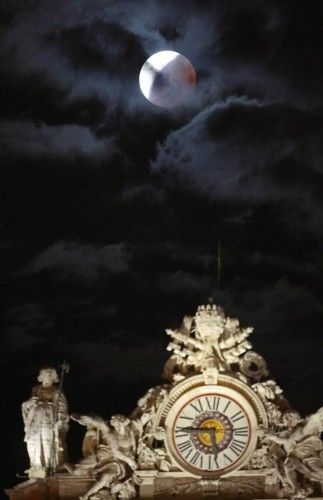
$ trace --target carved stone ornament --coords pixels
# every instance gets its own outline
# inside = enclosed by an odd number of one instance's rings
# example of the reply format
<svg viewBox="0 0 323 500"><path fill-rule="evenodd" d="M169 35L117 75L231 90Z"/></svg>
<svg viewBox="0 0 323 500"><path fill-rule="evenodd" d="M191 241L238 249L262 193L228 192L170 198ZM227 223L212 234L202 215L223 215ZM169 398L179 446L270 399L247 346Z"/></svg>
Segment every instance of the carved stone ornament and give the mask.
<svg viewBox="0 0 323 500"><path fill-rule="evenodd" d="M291 498L307 498L314 490L316 486L323 483L323 443L321 439L321 434L323 431L323 406L314 414L304 419L299 420L295 420L289 424L289 432L267 433L265 437L265 441L272 444L270 452L275 463L275 468L274 477L281 486L281 490L284 495Z"/></svg>
<svg viewBox="0 0 323 500"><path fill-rule="evenodd" d="M165 331L171 339L167 349L171 354L164 367L163 379L168 383L151 388L138 401L137 406L130 416L114 415L108 421L93 414L72 414L70 418L85 427L81 458L76 465L65 463L69 478L82 479L86 489L82 494L78 493L80 500L100 500L181 496L210 497L223 499L278 498L303 499L314 495L319 496L323 478L323 445L320 437L323 430L323 406L313 415L303 418L291 408L280 387L269 375L267 364L263 357L253 351L249 337L253 330L251 327L241 327L238 319L226 317L221 307L211 304L198 307L196 315L185 317L180 328ZM45 477L54 455L56 466L64 462L68 417L65 397L55 386L57 375L54 369L40 372L40 385L33 389L32 397L23 406L25 434L30 460L29 476ZM58 409L57 418L53 420L53 406Z"/></svg>
<svg viewBox="0 0 323 500"><path fill-rule="evenodd" d="M196 373L205 372L206 381L216 383L217 372L221 372L230 371L231 366L239 362L241 355L250 349L251 345L247 339L250 334L254 329L250 327L240 328L239 320L226 317L222 309L213 304L199 307L196 314L193 318L185 317L179 330L165 330L172 340L166 349L173 352L173 360L176 360L178 371L183 377L193 371Z"/></svg>

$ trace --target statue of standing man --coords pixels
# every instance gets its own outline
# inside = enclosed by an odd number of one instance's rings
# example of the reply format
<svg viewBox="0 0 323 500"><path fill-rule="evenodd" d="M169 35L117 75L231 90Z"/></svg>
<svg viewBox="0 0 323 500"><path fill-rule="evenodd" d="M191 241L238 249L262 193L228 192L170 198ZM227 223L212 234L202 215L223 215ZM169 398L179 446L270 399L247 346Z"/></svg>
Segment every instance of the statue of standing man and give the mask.
<svg viewBox="0 0 323 500"><path fill-rule="evenodd" d="M53 368L48 367L41 369L38 378L39 384L33 387L31 398L22 404L22 412L24 424L25 436L30 463L30 468L26 471L30 477L44 477L61 466L66 460L66 436L68 429L68 423L69 419L67 403L66 399L60 387L56 385L59 381L57 371Z"/></svg>

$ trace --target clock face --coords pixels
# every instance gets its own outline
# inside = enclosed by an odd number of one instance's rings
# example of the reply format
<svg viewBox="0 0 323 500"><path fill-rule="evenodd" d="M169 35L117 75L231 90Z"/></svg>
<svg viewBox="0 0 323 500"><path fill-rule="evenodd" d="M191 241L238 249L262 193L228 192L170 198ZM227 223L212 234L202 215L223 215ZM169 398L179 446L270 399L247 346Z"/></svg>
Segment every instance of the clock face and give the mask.
<svg viewBox="0 0 323 500"><path fill-rule="evenodd" d="M252 452L256 443L255 431L257 424L256 416L249 402L237 392L231 389L211 386L212 390L207 390L207 386L204 386L202 392L194 390L191 394L186 394L179 399L174 406L174 410L169 420L171 429L168 438L170 451L175 459L184 469L188 470L194 474L206 476L223 474L241 466Z"/></svg>

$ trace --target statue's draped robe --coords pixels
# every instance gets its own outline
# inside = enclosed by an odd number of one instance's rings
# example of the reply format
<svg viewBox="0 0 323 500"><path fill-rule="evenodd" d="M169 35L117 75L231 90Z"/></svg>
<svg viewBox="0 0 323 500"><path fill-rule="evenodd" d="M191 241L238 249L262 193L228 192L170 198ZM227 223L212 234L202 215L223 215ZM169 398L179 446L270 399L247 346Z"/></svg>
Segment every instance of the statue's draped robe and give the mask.
<svg viewBox="0 0 323 500"><path fill-rule="evenodd" d="M25 427L25 439L27 446L31 467L42 467L47 468L51 466L57 467L65 462L66 458L66 447L65 440L68 427L68 411L66 399L63 393L58 391L57 387L53 386L49 387L45 387L42 385L37 385L32 390L32 397L22 404L22 410ZM56 419L56 426L54 421Z"/></svg>

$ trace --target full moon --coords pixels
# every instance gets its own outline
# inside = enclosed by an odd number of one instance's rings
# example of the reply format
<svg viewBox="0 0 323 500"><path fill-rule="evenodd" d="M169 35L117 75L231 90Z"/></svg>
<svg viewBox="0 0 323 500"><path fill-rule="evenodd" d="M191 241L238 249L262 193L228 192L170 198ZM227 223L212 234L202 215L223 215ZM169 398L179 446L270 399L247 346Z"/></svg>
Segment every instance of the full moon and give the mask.
<svg viewBox="0 0 323 500"><path fill-rule="evenodd" d="M139 76L139 85L144 96L152 103L158 106L166 108L171 108L184 102L190 95L196 83L196 74L193 66L187 58L177 52L171 51L161 51L149 57L142 67Z"/></svg>

